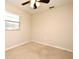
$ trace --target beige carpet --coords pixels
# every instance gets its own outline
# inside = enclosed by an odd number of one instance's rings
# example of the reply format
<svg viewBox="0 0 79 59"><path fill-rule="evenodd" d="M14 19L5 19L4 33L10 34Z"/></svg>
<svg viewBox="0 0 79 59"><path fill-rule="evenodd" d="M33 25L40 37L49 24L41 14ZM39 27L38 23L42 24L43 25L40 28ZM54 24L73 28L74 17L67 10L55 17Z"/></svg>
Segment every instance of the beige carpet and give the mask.
<svg viewBox="0 0 79 59"><path fill-rule="evenodd" d="M69 52L55 48L43 45L31 42L31 43L26 44L15 48L10 50L6 51L6 59L74 59L71 57L73 57L71 52Z"/></svg>

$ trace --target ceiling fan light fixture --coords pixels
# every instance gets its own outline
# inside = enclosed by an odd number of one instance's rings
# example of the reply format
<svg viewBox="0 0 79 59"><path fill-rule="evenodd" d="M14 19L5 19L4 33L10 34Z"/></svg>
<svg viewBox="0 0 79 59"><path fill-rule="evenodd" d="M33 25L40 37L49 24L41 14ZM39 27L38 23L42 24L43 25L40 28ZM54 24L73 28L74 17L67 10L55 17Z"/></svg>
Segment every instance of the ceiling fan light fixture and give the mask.
<svg viewBox="0 0 79 59"><path fill-rule="evenodd" d="M38 2L36 2L36 6L39 7L40 5L40 3Z"/></svg>
<svg viewBox="0 0 79 59"><path fill-rule="evenodd" d="M30 6L33 10L34 9L38 8L40 6L40 2L35 2L35 0L32 0L30 4ZM35 6L34 7L34 5L35 5ZM36 5L36 8L35 7Z"/></svg>
<svg viewBox="0 0 79 59"><path fill-rule="evenodd" d="M30 4L31 8L35 8L34 7L35 0L31 0Z"/></svg>

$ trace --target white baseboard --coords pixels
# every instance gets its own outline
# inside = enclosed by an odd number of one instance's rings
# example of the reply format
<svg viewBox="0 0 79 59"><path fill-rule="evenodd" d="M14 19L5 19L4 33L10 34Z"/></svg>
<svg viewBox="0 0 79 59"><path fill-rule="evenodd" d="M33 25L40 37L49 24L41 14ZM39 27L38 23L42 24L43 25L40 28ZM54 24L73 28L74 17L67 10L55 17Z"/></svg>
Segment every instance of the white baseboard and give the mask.
<svg viewBox="0 0 79 59"><path fill-rule="evenodd" d="M69 51L70 52L74 52L72 50L64 48L58 46L54 46L50 44L48 44L44 42L32 41L27 41L29 42L24 42L13 46L6 49L4 50L6 51L11 50L9 49L15 48L19 46L23 45L30 42L33 42L45 45L57 48L63 50Z"/></svg>
<svg viewBox="0 0 79 59"><path fill-rule="evenodd" d="M22 45L29 43L29 41L27 42L23 42L18 44L5 49L5 51L7 51L11 49L15 48Z"/></svg>
<svg viewBox="0 0 79 59"><path fill-rule="evenodd" d="M54 46L50 44L44 42L32 41L33 42L45 45L52 47L53 47L63 50L71 52L74 52L72 50L64 48L58 46Z"/></svg>

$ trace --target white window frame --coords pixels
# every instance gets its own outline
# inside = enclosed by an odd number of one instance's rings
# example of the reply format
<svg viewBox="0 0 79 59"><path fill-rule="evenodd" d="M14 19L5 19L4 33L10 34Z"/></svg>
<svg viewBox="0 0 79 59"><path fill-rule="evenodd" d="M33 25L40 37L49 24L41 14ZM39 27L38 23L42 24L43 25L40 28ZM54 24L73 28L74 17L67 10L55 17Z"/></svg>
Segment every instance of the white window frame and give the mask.
<svg viewBox="0 0 79 59"><path fill-rule="evenodd" d="M9 12L6 12L5 19L5 30L19 30L20 28L20 23L19 16ZM9 27L8 28L8 26L9 26ZM12 26L13 26L13 27L12 28Z"/></svg>

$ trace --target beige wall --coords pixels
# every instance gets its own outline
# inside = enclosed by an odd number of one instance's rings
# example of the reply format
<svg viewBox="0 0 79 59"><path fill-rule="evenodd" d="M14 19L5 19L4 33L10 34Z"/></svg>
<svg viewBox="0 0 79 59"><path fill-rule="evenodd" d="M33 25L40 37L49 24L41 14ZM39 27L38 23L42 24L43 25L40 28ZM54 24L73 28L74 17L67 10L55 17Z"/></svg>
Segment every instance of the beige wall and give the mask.
<svg viewBox="0 0 79 59"><path fill-rule="evenodd" d="M6 37L6 39L5 44L6 42L5 46L6 44L6 49L10 48L17 45L22 43L27 42L31 39L30 36L30 26L31 28L30 23L30 17L31 19L30 15L23 11L19 8L7 2L6 3L6 10L12 13L16 14L20 16L20 30L12 31L6 31L5 35Z"/></svg>
<svg viewBox="0 0 79 59"><path fill-rule="evenodd" d="M48 11L37 14L35 14L33 15L32 24L32 40L38 42L47 44L53 46L60 47L65 49L72 50L72 39L73 41L72 34L73 36L72 30L73 32L72 28L73 24L71 23L73 22L72 15L72 4L68 4L70 5L65 5L57 8L51 9L53 10L48 10Z"/></svg>

